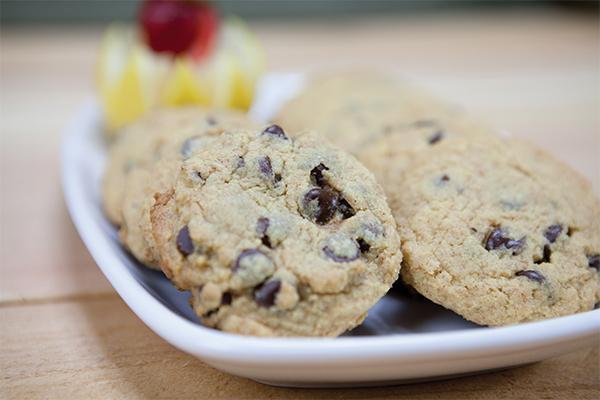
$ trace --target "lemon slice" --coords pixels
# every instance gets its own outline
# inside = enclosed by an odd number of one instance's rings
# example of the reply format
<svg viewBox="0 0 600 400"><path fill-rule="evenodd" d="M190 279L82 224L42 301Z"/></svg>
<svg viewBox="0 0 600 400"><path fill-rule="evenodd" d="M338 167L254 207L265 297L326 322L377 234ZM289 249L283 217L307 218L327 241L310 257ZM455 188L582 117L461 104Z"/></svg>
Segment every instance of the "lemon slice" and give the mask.
<svg viewBox="0 0 600 400"><path fill-rule="evenodd" d="M209 80L202 68L197 68L193 65L192 61L186 58L180 58L175 61L162 89L161 104L168 106L181 106L190 104L207 105L211 105L211 92Z"/></svg>
<svg viewBox="0 0 600 400"><path fill-rule="evenodd" d="M230 108L234 102L234 90L236 77L240 75L238 64L236 59L233 55L226 51L221 50L214 55L210 63L210 76L212 96L212 105L221 108Z"/></svg>
<svg viewBox="0 0 600 400"><path fill-rule="evenodd" d="M164 62L152 55L143 45L139 45L132 30L118 25L113 25L108 28L102 40L97 71L97 85L99 89L107 127L110 133L137 119L146 111L155 105L156 94L160 88L163 74L167 67Z"/></svg>
<svg viewBox="0 0 600 400"><path fill-rule="evenodd" d="M258 40L241 20L235 17L230 17L224 23L221 30L218 45L220 49L235 57L234 80L232 87L232 100L231 107L247 110L250 106L254 97L254 94L257 81L265 68L265 56L264 51Z"/></svg>
<svg viewBox="0 0 600 400"><path fill-rule="evenodd" d="M100 48L96 72L97 85L101 92L106 90L118 80L124 68L132 43L132 36L130 30L120 25L111 25L106 30L102 38Z"/></svg>

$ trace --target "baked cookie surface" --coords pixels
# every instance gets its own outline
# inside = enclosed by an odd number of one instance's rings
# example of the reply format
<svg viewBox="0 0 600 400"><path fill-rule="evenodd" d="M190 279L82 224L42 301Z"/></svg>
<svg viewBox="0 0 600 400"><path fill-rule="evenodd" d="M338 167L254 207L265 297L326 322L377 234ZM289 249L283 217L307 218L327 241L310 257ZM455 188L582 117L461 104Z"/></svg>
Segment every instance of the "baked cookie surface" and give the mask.
<svg viewBox="0 0 600 400"><path fill-rule="evenodd" d="M301 93L285 105L274 120L288 131L315 130L335 144L355 155L359 156L365 147L384 134L422 122L450 117L461 112L459 108L436 98L428 93L394 77L375 72L361 71L349 71L340 73L320 75L309 81Z"/></svg>
<svg viewBox="0 0 600 400"><path fill-rule="evenodd" d="M348 71L342 73L323 75L310 81L298 96L284 106L276 119L283 126L295 130L314 129L328 138L332 142L352 153L371 170L385 190L402 176L417 158L424 157L429 149L451 142L456 138L495 135L497 131L453 104L437 98L425 91L395 77L371 71Z"/></svg>
<svg viewBox="0 0 600 400"><path fill-rule="evenodd" d="M103 185L103 199L106 212L112 222L120 226L120 237L122 242L138 260L149 266L155 267L158 260L151 231L149 212L154 202L154 194L166 190L176 178L182 160L190 156L203 137L219 135L225 128L254 125L244 114L227 110L205 110L195 107L158 110L146 116L123 132L112 146Z"/></svg>
<svg viewBox="0 0 600 400"><path fill-rule="evenodd" d="M589 184L574 172L542 151L517 140L488 137L480 139L459 139L430 150L427 156L413 163L409 172L387 186L391 209L402 229L404 262L402 272L403 279L428 298L478 324L494 326L550 318L590 310L600 298L600 231L597 224L600 219L600 205Z"/></svg>
<svg viewBox="0 0 600 400"><path fill-rule="evenodd" d="M385 294L397 277L401 260L400 243L395 224L382 191L369 171L351 156L324 143L322 139L309 134L291 138L275 124L263 130L226 132L206 144L184 162L174 187L158 196L151 213L153 231L163 270L178 288L191 291L193 308L205 324L227 331L260 336L337 336L362 322L368 309Z"/></svg>
<svg viewBox="0 0 600 400"><path fill-rule="evenodd" d="M375 176L386 192L393 191L398 184L403 181L405 174L410 174L412 165L420 160L430 158L429 152L435 151L439 152L438 148L447 146L456 140L481 140L487 137L495 138L496 130L490 127L466 114L461 112L450 115L420 120L404 125L398 125L388 130L377 138L363 146L358 155L359 160L364 163Z"/></svg>

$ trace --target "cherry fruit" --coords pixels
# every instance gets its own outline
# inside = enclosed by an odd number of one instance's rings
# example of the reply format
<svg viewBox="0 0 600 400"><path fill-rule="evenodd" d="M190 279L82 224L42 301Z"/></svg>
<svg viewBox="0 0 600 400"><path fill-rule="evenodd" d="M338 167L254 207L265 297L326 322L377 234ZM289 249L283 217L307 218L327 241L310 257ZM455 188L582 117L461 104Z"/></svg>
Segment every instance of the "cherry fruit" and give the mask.
<svg viewBox="0 0 600 400"><path fill-rule="evenodd" d="M215 11L209 4L188 0L146 0L141 7L139 15L139 21L147 44L154 52L178 55L193 49L193 55L197 57L202 56L211 45L214 38L217 25L217 16Z"/></svg>

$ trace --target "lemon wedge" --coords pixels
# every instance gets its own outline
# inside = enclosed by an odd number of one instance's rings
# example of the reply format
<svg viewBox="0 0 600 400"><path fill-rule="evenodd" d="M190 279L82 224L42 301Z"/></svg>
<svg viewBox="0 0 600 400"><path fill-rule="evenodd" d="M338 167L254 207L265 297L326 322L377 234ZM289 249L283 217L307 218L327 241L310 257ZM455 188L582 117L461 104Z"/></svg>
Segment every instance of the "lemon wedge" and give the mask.
<svg viewBox="0 0 600 400"><path fill-rule="evenodd" d="M143 46L138 44L134 34L130 29L117 25L113 25L108 28L102 40L97 70L97 85L99 89L107 127L110 133L139 118L146 110L154 106L156 94L160 89L162 76L166 67L165 63L155 57Z"/></svg>
<svg viewBox="0 0 600 400"><path fill-rule="evenodd" d="M246 110L250 107L253 99L257 81L265 68L265 58L264 51L258 40L247 27L240 18L230 17L225 22L220 33L219 43L219 47L233 56L236 64L234 74L234 82L231 87L233 101L230 107Z"/></svg>
<svg viewBox="0 0 600 400"><path fill-rule="evenodd" d="M202 73L194 68L193 64L188 58L182 58L175 61L162 89L161 100L161 104L168 106L182 106L192 104L202 105L206 106L211 104L211 92L209 83L206 74Z"/></svg>

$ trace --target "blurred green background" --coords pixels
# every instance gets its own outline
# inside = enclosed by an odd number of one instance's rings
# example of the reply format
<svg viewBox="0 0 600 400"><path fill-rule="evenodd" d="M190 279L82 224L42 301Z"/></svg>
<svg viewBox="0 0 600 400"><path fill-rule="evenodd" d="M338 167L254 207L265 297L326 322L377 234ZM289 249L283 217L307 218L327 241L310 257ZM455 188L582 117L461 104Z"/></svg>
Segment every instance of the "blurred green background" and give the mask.
<svg viewBox="0 0 600 400"><path fill-rule="evenodd" d="M535 7L569 9L582 12L598 12L598 1L517 1L429 0L280 0L219 0L213 1L224 14L235 14L248 19L273 19L278 18L287 19L330 18L376 14L403 14L464 11L466 9L521 8L530 8ZM0 21L5 24L46 24L72 22L77 23L102 22L117 20L125 21L134 18L138 3L142 0L0 0Z"/></svg>

